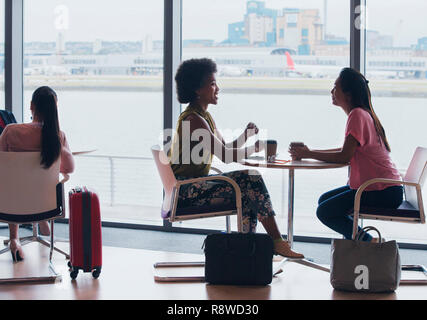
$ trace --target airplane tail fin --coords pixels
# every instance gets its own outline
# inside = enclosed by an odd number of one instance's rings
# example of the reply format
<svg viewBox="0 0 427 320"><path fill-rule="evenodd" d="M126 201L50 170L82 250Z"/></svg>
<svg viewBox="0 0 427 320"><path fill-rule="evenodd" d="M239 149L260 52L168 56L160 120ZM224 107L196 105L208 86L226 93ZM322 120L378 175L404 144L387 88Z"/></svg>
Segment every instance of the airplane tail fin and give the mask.
<svg viewBox="0 0 427 320"><path fill-rule="evenodd" d="M294 71L295 69L295 64L290 54L289 53L289 52L284 53L286 54L287 62L287 69L290 70Z"/></svg>

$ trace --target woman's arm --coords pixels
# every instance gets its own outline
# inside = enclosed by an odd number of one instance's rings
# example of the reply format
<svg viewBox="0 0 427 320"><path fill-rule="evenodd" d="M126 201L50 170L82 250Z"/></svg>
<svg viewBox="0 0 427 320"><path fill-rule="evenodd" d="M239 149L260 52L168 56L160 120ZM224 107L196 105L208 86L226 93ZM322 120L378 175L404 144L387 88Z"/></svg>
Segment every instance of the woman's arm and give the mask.
<svg viewBox="0 0 427 320"><path fill-rule="evenodd" d="M226 143L223 137L219 131L220 130L216 129L216 134L217 136L227 148L240 148L246 143L249 138L257 134L258 134L259 130L255 124L253 123L249 123L244 131L236 140L229 143Z"/></svg>
<svg viewBox="0 0 427 320"><path fill-rule="evenodd" d="M75 167L74 158L71 151L66 138L65 133L61 132L62 139L61 144L62 144L61 151L61 159L60 172L62 173L69 174L74 172Z"/></svg>
<svg viewBox="0 0 427 320"><path fill-rule="evenodd" d="M314 152L329 153L334 152L338 152L342 151L342 148L336 148L334 149L317 150L311 150Z"/></svg>
<svg viewBox="0 0 427 320"><path fill-rule="evenodd" d="M344 143L343 148L334 150L334 149L325 152L325 150L321 151L311 150L306 146L302 147L296 147L290 150L292 157L304 159L313 159L333 163L349 163L355 152L359 144L357 140L350 134L346 138Z"/></svg>
<svg viewBox="0 0 427 320"><path fill-rule="evenodd" d="M197 138L199 134L201 135L196 143L202 143L207 144L202 147L205 148L209 148L210 152L213 154L223 162L228 163L237 162L246 158L252 154L256 152L262 151L263 144L257 143L253 146L245 148L236 148L230 147L226 144L224 144L223 140L220 135L216 136L211 130L208 124L205 120L198 116L194 115L190 115L185 120L190 122L190 133L193 138ZM204 141L205 139L209 139L209 141ZM195 137L192 136L196 135Z"/></svg>
<svg viewBox="0 0 427 320"><path fill-rule="evenodd" d="M249 123L243 133L234 141L225 145L229 148L240 148L246 143L249 138L258 134L259 130L257 126L253 123Z"/></svg>

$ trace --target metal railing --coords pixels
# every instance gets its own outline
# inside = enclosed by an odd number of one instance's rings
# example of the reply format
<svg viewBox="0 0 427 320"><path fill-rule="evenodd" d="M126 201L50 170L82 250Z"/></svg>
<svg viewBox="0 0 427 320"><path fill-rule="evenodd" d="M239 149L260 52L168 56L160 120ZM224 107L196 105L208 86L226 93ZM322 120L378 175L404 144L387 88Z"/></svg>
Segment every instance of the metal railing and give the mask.
<svg viewBox="0 0 427 320"><path fill-rule="evenodd" d="M156 171L154 161L152 157L127 156L103 155L80 155L76 157L76 171L71 178L74 182L85 185L91 185L102 194L103 203L112 206L119 204L132 205L150 204L160 206L161 196L158 196L158 201L153 202L154 198L161 193L161 184ZM146 180L149 176L149 181Z"/></svg>
<svg viewBox="0 0 427 320"><path fill-rule="evenodd" d="M134 156L98 155L90 155L80 155L76 157L76 162L77 168L71 179L83 185L93 185L102 195L102 202L111 206L118 205L147 205L160 207L162 199L161 194L162 186L152 157ZM286 196L287 184L287 171L283 170L277 171L261 170L267 184L269 191L274 202L274 206L279 217L285 217L287 214L287 200ZM312 191L317 191L321 186L314 181L310 181L310 186L306 186L298 193L299 197L313 197ZM297 179L297 184L301 184L308 185L305 180ZM224 171L229 171L231 166L224 167L220 165L220 169ZM238 170L242 168L236 166L231 168L233 170ZM322 189L326 190L327 186L323 186Z"/></svg>

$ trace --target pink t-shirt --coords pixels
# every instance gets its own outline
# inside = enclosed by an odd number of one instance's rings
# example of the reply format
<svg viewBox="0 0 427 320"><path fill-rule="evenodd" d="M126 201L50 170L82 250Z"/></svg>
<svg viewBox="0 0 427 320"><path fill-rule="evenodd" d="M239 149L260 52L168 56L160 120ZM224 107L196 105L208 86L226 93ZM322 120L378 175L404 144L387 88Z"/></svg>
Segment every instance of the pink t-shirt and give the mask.
<svg viewBox="0 0 427 320"><path fill-rule="evenodd" d="M41 139L42 125L39 123L30 123L28 124L11 124L6 127L0 137L0 151L7 152L36 152L41 151ZM64 133L60 131L62 148L61 149L61 158L60 173L72 173L74 170L74 160Z"/></svg>
<svg viewBox="0 0 427 320"><path fill-rule="evenodd" d="M364 183L369 180L376 178L383 178L401 180L401 177L390 157L390 155L381 139L376 132L374 121L369 113L361 108L355 108L349 114L347 123L345 136L351 135L360 143L356 149L355 153L350 162L350 172L349 185L351 189L358 189ZM387 184L377 183L368 187L365 191L383 190L391 186L400 184Z"/></svg>

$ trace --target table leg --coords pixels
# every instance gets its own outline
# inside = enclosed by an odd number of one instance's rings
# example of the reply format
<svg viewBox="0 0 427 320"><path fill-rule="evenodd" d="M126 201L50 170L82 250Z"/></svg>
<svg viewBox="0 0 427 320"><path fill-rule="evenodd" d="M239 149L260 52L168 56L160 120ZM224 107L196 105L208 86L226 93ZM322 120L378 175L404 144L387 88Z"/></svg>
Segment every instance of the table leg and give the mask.
<svg viewBox="0 0 427 320"><path fill-rule="evenodd" d="M288 198L288 229L287 240L292 249L293 245L293 235L294 229L293 231L294 209L294 191L295 169L289 169L289 175ZM272 275L276 276L282 272L283 272L282 268L286 263L291 262L297 263L306 266L327 272L331 272L329 268L319 265L307 259L297 259L285 258L278 266L274 271Z"/></svg>
<svg viewBox="0 0 427 320"><path fill-rule="evenodd" d="M298 259L284 258L280 263L273 271L273 276L276 276L283 272L283 268L285 264L291 262L295 263L309 267L322 271L330 273L330 269L328 267L317 264L307 259Z"/></svg>
<svg viewBox="0 0 427 320"><path fill-rule="evenodd" d="M288 200L288 221L287 236L287 240L291 248L293 247L293 230L294 208L294 176L295 172L294 168L289 170Z"/></svg>

